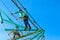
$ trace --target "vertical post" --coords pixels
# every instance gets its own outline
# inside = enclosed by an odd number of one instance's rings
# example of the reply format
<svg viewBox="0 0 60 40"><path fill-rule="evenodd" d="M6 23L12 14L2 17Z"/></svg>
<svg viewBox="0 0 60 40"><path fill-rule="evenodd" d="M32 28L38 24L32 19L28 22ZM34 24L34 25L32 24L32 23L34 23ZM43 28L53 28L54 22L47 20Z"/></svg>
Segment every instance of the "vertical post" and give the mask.
<svg viewBox="0 0 60 40"><path fill-rule="evenodd" d="M45 36L42 36L41 40L45 40Z"/></svg>
<svg viewBox="0 0 60 40"><path fill-rule="evenodd" d="M4 23L3 22L2 16L0 11L0 23Z"/></svg>
<svg viewBox="0 0 60 40"><path fill-rule="evenodd" d="M22 10L21 9L15 1L17 0L11 0L18 8L18 9Z"/></svg>

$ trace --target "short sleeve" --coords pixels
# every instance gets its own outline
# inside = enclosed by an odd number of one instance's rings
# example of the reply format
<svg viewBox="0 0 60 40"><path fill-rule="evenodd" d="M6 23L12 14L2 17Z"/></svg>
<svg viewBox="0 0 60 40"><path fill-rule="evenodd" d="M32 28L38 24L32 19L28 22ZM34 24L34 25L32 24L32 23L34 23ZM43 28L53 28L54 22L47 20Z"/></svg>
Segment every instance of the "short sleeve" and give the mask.
<svg viewBox="0 0 60 40"><path fill-rule="evenodd" d="M24 17L25 15L25 14L22 10L19 14L19 17Z"/></svg>
<svg viewBox="0 0 60 40"><path fill-rule="evenodd" d="M19 13L19 17L21 17L21 13Z"/></svg>

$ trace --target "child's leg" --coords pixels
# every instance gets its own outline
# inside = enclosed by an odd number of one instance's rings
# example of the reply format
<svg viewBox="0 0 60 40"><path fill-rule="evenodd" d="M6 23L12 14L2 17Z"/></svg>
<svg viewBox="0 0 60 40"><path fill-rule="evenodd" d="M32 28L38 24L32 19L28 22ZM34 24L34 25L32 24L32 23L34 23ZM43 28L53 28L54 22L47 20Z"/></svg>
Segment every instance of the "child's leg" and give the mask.
<svg viewBox="0 0 60 40"><path fill-rule="evenodd" d="M27 20L24 20L25 28L24 30L28 29L27 28Z"/></svg>
<svg viewBox="0 0 60 40"><path fill-rule="evenodd" d="M30 31L31 27L29 23L27 23L27 24L29 28Z"/></svg>

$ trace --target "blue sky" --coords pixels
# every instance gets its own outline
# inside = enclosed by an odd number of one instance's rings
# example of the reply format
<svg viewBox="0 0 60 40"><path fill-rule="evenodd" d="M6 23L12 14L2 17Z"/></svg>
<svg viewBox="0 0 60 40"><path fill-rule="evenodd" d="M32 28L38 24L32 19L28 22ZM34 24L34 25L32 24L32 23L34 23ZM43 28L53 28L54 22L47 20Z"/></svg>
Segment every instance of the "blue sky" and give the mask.
<svg viewBox="0 0 60 40"><path fill-rule="evenodd" d="M44 30L45 28L45 39L48 40L60 40L60 0L21 0L21 1L23 4L27 9L30 13L40 25ZM9 0L3 0L7 6L8 6L11 11L12 9L12 12L18 8L13 8L16 6L11 6L14 4L11 4ZM10 12L7 12L7 9L2 5L4 4L0 3L1 6L0 7L1 9L8 13ZM0 26L0 27L0 33L2 34L3 33L4 35L5 31L1 29L5 28L2 26ZM1 36L4 38L5 35ZM0 38L2 40L4 39L2 39ZM0 1L1 3L1 0ZM10 5L9 6L9 4L10 4ZM4 8L4 9L3 10L3 8ZM8 14L8 15L9 15L10 14ZM1 25L1 24L0 23L0 25Z"/></svg>

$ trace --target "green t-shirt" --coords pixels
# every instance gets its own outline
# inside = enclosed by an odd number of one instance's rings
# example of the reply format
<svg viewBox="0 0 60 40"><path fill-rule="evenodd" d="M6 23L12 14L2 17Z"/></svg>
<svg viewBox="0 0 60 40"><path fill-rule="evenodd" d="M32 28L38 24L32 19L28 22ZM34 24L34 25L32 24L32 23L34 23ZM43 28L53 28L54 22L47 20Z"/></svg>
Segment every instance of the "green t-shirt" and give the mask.
<svg viewBox="0 0 60 40"><path fill-rule="evenodd" d="M18 12L13 13L16 14L18 13L19 15L19 17L24 17L26 14L22 11Z"/></svg>
<svg viewBox="0 0 60 40"><path fill-rule="evenodd" d="M26 14L22 11L20 12L19 13L19 17L24 17L25 15Z"/></svg>

